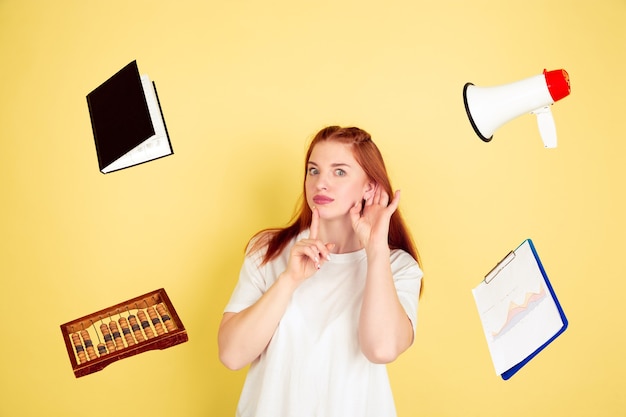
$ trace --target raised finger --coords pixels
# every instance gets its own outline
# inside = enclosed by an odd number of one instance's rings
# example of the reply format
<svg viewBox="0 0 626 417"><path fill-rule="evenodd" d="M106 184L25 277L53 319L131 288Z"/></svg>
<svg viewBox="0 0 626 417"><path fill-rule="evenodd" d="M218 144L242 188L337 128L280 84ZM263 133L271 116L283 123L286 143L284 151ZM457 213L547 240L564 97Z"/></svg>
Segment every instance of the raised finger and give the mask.
<svg viewBox="0 0 626 417"><path fill-rule="evenodd" d="M310 228L310 233L309 238L312 239L317 239L319 227L319 213L317 207L313 207L312 210L312 218Z"/></svg>
<svg viewBox="0 0 626 417"><path fill-rule="evenodd" d="M400 190L398 190L394 193L394 197L393 200L389 203L388 208L392 210L392 212L396 212L394 211L398 208L401 194Z"/></svg>
<svg viewBox="0 0 626 417"><path fill-rule="evenodd" d="M387 207L389 203L389 196L386 191L383 190L382 189L379 198L379 202L377 203L384 207Z"/></svg>

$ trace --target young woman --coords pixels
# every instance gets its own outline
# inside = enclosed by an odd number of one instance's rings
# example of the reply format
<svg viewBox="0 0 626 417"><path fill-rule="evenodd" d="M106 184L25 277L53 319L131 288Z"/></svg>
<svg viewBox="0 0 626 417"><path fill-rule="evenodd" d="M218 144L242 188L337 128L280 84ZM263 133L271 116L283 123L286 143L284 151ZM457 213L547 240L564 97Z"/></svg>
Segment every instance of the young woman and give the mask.
<svg viewBox="0 0 626 417"><path fill-rule="evenodd" d="M381 154L368 133L356 127L344 128L332 126L322 130L314 137L307 152L303 198L295 219L287 228L263 230L253 237L248 248L237 285L224 313L218 335L220 360L230 369L239 369L250 365L237 410L239 417L362 417L387 417L396 415L385 364L393 361L413 343L422 273L417 261L418 254L398 210L400 191L393 193Z"/></svg>

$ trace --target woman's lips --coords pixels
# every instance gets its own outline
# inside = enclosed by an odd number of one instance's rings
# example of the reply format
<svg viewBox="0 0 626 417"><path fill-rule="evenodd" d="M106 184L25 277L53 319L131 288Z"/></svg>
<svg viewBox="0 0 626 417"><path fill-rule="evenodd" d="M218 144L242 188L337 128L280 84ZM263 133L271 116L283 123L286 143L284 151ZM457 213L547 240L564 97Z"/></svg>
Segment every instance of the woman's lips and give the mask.
<svg viewBox="0 0 626 417"><path fill-rule="evenodd" d="M334 201L335 200L327 196L321 195L317 195L313 197L313 202L318 205L322 205L330 203Z"/></svg>

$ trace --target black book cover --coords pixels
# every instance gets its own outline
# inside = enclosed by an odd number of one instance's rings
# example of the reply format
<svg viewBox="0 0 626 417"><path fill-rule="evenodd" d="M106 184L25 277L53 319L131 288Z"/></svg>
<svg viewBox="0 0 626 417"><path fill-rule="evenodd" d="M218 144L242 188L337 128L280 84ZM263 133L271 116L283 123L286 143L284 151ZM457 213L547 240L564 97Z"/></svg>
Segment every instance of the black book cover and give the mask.
<svg viewBox="0 0 626 417"><path fill-rule="evenodd" d="M110 165L155 135L155 131L136 61L133 61L127 65L87 95L87 99L100 171L106 173ZM130 161L114 169L120 169L156 158L150 158L136 162ZM159 109L159 119L162 115ZM156 98L157 105L161 106Z"/></svg>

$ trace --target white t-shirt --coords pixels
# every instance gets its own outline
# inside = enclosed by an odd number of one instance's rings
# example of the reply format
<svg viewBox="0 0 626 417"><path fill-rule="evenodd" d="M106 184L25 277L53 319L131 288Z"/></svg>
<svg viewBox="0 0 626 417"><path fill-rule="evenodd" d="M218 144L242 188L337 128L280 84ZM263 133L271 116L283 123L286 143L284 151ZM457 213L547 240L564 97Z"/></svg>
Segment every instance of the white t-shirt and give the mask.
<svg viewBox="0 0 626 417"><path fill-rule="evenodd" d="M392 417L397 415L385 365L371 363L360 350L357 333L359 317L367 270L365 250L355 252L344 254L331 254L331 260L323 264L322 268L297 288L267 348L250 366L237 409L237 417ZM279 257L259 268L264 250L245 258L238 283L224 312L239 312L256 302L286 268L291 245L310 232L305 231L285 248ZM414 259L403 250L393 250L390 256L392 272L399 299L415 329L418 298L422 272Z"/></svg>

